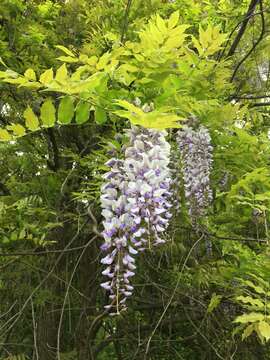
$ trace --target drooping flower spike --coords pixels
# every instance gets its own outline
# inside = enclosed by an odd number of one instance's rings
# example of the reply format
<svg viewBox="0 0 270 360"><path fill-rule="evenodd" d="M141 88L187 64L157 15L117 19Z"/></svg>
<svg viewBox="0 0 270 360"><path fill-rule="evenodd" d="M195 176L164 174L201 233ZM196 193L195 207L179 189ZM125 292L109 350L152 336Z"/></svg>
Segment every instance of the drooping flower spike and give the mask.
<svg viewBox="0 0 270 360"><path fill-rule="evenodd" d="M108 181L102 186L101 193L102 191L101 200L102 214L104 218L103 224L104 228L103 234L105 242L100 248L108 254L101 259L101 263L106 265L106 269L101 273L109 279L100 285L109 292L110 304L104 307L110 310L112 314L118 314L127 308L125 304L127 297L132 295L133 288L130 284L130 279L134 274L133 270L136 269L134 255L138 252L133 247L129 245L129 238L133 222L130 213L130 206L127 200L126 192L127 182L124 170L123 161L113 158L105 164L110 167L110 171L103 176Z"/></svg>
<svg viewBox="0 0 270 360"><path fill-rule="evenodd" d="M134 221L136 232L132 235L131 242L140 250L144 250L145 247L149 248L165 242L165 238L164 233L171 217L170 209L172 205L169 200L171 195L170 188L172 182L169 168L170 154L170 146L165 137L168 134L164 131L158 131L150 129L144 129L137 127L133 127L128 132L130 143L125 152L125 157L124 166L128 181L127 193L129 202L132 207L132 214Z"/></svg>
<svg viewBox="0 0 270 360"><path fill-rule="evenodd" d="M164 234L171 216L170 209L171 205L169 201L171 180L168 164L169 164L170 147L165 138L167 132L159 132L155 130L143 129L136 126L127 132L130 141L125 150L125 159L121 160L113 158L106 163L111 169L104 176L106 182L102 187L101 203L104 229L103 233L105 241L101 248L108 253L100 262L108 267L101 273L109 279L100 285L108 291L111 303L105 307L110 310L111 314L117 314L126 309L126 299L132 295L133 288L130 282L130 278L135 275L134 271L136 268L134 255L138 252L165 242Z"/></svg>
<svg viewBox="0 0 270 360"><path fill-rule="evenodd" d="M181 157L185 195L190 215L193 220L205 214L205 210L212 200L212 191L210 185L210 174L213 160L212 155L211 137L208 131L205 127L201 126L196 130L186 126L179 130L177 136L177 140L180 150Z"/></svg>

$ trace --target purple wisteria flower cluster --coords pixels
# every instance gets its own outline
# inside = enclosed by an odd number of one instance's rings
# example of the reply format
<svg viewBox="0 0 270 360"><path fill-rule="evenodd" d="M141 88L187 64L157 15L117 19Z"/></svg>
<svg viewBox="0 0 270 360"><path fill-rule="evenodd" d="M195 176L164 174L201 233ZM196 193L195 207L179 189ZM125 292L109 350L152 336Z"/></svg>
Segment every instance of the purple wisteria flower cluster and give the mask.
<svg viewBox="0 0 270 360"><path fill-rule="evenodd" d="M104 175L106 182L102 187L101 203L104 229L103 234L105 241L101 248L108 253L100 262L108 267L101 273L109 278L101 286L109 292L110 304L105 306L113 314L117 314L126 309L126 299L132 295L133 289L129 279L135 275L135 256L138 252L165 242L165 231L169 223L171 216L170 210L171 206L169 199L171 195L170 191L171 181L169 165L170 147L165 138L167 132L137 127L132 127L127 133L129 140L124 152L124 159L111 159L106 164L111 170Z"/></svg>
<svg viewBox="0 0 270 360"><path fill-rule="evenodd" d="M210 174L213 160L212 157L212 152L213 148L211 144L211 138L209 132L205 127L201 126L197 129L193 129L187 126L179 130L177 136L177 140L180 150L182 161L182 166L183 176L185 195L190 215L193 220L205 214L205 210L212 200L212 191L210 185Z"/></svg>
<svg viewBox="0 0 270 360"><path fill-rule="evenodd" d="M168 225L171 216L170 209L172 205L169 200L171 194L170 189L172 181L169 167L170 155L170 146L165 137L167 135L166 131L159 131L148 129L142 129L134 126L128 133L130 140L130 145L125 152L125 161L124 165L128 179L128 191L129 201L132 206L132 211L136 232L133 234L132 241L139 250L144 250L145 247L152 248L150 247L166 242L163 235Z"/></svg>
<svg viewBox="0 0 270 360"><path fill-rule="evenodd" d="M133 288L130 284L130 277L135 276L133 270L136 268L134 264L135 260L133 256L138 252L129 243L130 232L132 227L133 221L130 212L131 208L126 195L127 180L124 171L123 160L113 158L105 164L111 168L104 176L107 182L101 187L101 200L102 214L105 220L103 222L104 228L103 235L105 241L100 249L107 252L106 256L102 258L101 263L106 265L106 269L101 273L109 279L100 285L109 292L110 304L104 308L112 310L112 314L119 314L121 310L127 309L125 303L128 296L131 296Z"/></svg>

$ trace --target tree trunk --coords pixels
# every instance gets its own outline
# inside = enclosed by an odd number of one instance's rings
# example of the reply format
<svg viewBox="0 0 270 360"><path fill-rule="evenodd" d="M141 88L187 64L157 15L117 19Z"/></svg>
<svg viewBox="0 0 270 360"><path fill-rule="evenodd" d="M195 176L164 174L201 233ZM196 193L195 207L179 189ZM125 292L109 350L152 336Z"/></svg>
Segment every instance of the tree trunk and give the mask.
<svg viewBox="0 0 270 360"><path fill-rule="evenodd" d="M80 305L81 311L79 316L75 338L75 345L77 352L77 360L95 360L94 351L94 342L96 335L96 331L91 329L91 324L94 318L96 311L97 285L97 280L98 262L97 257L98 253L97 240L94 240L87 248L80 262L78 271L79 279L79 290L84 295L81 299ZM83 243L87 243L88 239Z"/></svg>
<svg viewBox="0 0 270 360"><path fill-rule="evenodd" d="M56 349L57 333L57 320L55 317L55 313L50 311L55 307L52 305L45 305L40 308L37 324L37 349L36 359L41 360L55 360Z"/></svg>

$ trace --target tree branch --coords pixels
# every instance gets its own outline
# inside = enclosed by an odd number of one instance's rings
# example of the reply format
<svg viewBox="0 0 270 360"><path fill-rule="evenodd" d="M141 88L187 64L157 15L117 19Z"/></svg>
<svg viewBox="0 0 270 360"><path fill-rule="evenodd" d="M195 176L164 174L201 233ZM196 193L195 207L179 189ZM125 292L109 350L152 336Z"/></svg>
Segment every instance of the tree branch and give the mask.
<svg viewBox="0 0 270 360"><path fill-rule="evenodd" d="M247 242L251 242L264 243L268 244L268 241L265 239L247 238L230 237L220 236L217 235L212 233L207 233L208 236L213 237L216 239L221 240L229 240L234 241Z"/></svg>
<svg viewBox="0 0 270 360"><path fill-rule="evenodd" d="M259 0L261 13L261 22L262 26L261 33L258 39L253 45L252 47L248 52L242 59L238 64L234 70L233 74L230 80L232 82L234 79L237 72L240 67L244 62L250 55L255 49L259 43L260 43L263 38L263 37L265 30L265 22L263 10L263 0Z"/></svg>
<svg viewBox="0 0 270 360"><path fill-rule="evenodd" d="M234 54L236 49L239 44L242 37L243 36L250 18L252 15L256 7L260 0L251 0L247 13L244 20L243 19L242 24L238 32L238 33L233 42L230 49L229 50L227 55L228 57L233 55Z"/></svg>
<svg viewBox="0 0 270 360"><path fill-rule="evenodd" d="M270 106L270 102L261 102L259 103L255 103L250 106L252 107L257 107Z"/></svg>
<svg viewBox="0 0 270 360"><path fill-rule="evenodd" d="M121 37L121 43L124 43L126 31L127 31L128 23L128 18L132 2L132 0L128 0L127 2L127 6L126 7L124 16L122 32Z"/></svg>
<svg viewBox="0 0 270 360"><path fill-rule="evenodd" d="M38 256L51 254L56 253L67 253L83 249L88 246L85 245L67 249L49 250L33 252L23 252L5 253L1 253L0 251L0 258L2 257L6 257L25 256Z"/></svg>
<svg viewBox="0 0 270 360"><path fill-rule="evenodd" d="M245 16L244 19L239 22L233 29L230 33L228 37L225 45L223 49L220 53L217 60L220 61L224 55L231 38L234 33L238 28L245 20L249 20L251 18L261 14L261 12L255 12L257 13L253 13L248 16ZM266 10L263 11L266 12Z"/></svg>
<svg viewBox="0 0 270 360"><path fill-rule="evenodd" d="M248 100L261 99L270 98L270 95L251 95L235 96L233 95L229 97L229 100L234 100L232 99L239 100Z"/></svg>
<svg viewBox="0 0 270 360"><path fill-rule="evenodd" d="M54 132L52 128L48 128L47 131L48 137L50 142L53 155L53 166L51 163L50 165L48 164L53 171L57 172L57 171L60 167L60 161L59 150L57 144L57 143Z"/></svg>

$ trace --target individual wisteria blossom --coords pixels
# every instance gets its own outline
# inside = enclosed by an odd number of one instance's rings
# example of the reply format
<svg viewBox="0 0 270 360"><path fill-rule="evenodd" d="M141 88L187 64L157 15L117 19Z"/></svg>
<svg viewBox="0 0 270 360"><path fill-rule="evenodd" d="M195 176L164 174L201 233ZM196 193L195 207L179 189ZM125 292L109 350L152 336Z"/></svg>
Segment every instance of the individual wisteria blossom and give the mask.
<svg viewBox="0 0 270 360"><path fill-rule="evenodd" d="M126 299L132 295L133 288L130 282L130 278L135 275L134 270L136 269L134 255L148 247L165 242L164 234L171 216L170 209L171 205L169 201L171 180L169 166L170 147L165 138L166 132L134 127L126 133L129 137L129 143L126 147L124 160L113 158L105 164L111 168L104 176L106 182L102 187L101 203L104 229L103 234L105 241L101 249L107 252L100 262L108 267L101 273L109 279L100 285L109 292L110 304L105 306L113 314L117 314L126 309Z"/></svg>
<svg viewBox="0 0 270 360"><path fill-rule="evenodd" d="M210 174L213 160L212 157L212 148L210 135L207 129L203 125L196 129L192 129L191 127L186 126L177 132L177 140L180 150L182 161L182 166L184 185L185 195L190 215L193 220L205 214L205 210L212 200L212 191L210 185Z"/></svg>
<svg viewBox="0 0 270 360"><path fill-rule="evenodd" d="M130 283L130 278L135 275L134 270L136 269L134 256L138 251L132 247L129 241L133 226L133 219L131 215L131 206L128 201L126 193L127 183L123 164L123 160L113 158L105 164L111 168L104 176L106 182L101 189L101 200L102 214L105 220L103 221L104 229L103 234L105 242L100 248L108 254L100 260L106 267L102 274L109 279L100 285L109 293L110 304L105 306L106 309L110 310L111 314L117 314L126 309L126 299L132 295L133 288Z"/></svg>
<svg viewBox="0 0 270 360"><path fill-rule="evenodd" d="M151 129L147 129L133 126L127 133L131 144L125 149L125 156L124 167L128 180L128 185L126 195L131 208L134 225L134 232L131 237L131 241L139 251L165 242L165 231L171 217L170 187L172 182L169 166L170 156L170 146L166 139L167 131L159 131Z"/></svg>
<svg viewBox="0 0 270 360"><path fill-rule="evenodd" d="M181 167L181 160L180 153L178 147L179 146L173 145L171 149L170 164L169 163L170 168L172 181L171 190L171 201L173 206L173 210L176 216L177 215L178 215L180 211L181 205L181 197L180 195L182 183L182 179L181 174L179 170Z"/></svg>

